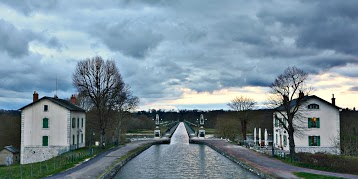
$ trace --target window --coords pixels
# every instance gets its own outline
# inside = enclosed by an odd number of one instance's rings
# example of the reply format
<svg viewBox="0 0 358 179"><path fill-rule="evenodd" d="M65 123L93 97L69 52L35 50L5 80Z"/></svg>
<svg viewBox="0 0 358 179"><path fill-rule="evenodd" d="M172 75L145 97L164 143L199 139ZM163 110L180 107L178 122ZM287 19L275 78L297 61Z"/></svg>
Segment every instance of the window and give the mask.
<svg viewBox="0 0 358 179"><path fill-rule="evenodd" d="M49 122L48 118L43 118L43 128L49 128Z"/></svg>
<svg viewBox="0 0 358 179"><path fill-rule="evenodd" d="M279 126L279 122L278 118L275 118L275 127L278 127Z"/></svg>
<svg viewBox="0 0 358 179"><path fill-rule="evenodd" d="M278 145L278 134L276 134L276 145Z"/></svg>
<svg viewBox="0 0 358 179"><path fill-rule="evenodd" d="M79 128L80 123L79 122L79 118L77 118L77 128Z"/></svg>
<svg viewBox="0 0 358 179"><path fill-rule="evenodd" d="M283 135L283 145L286 146L287 146L287 136L285 135Z"/></svg>
<svg viewBox="0 0 358 179"><path fill-rule="evenodd" d="M44 105L44 110L45 112L48 111L48 105Z"/></svg>
<svg viewBox="0 0 358 179"><path fill-rule="evenodd" d="M84 123L84 119L82 117L81 122L81 127L83 128Z"/></svg>
<svg viewBox="0 0 358 179"><path fill-rule="evenodd" d="M75 122L76 119L74 118L72 118L72 128L75 128L76 125Z"/></svg>
<svg viewBox="0 0 358 179"><path fill-rule="evenodd" d="M319 109L319 105L317 104L310 104L306 107L309 109Z"/></svg>
<svg viewBox="0 0 358 179"><path fill-rule="evenodd" d="M81 134L81 143L83 143L83 134Z"/></svg>
<svg viewBox="0 0 358 179"><path fill-rule="evenodd" d="M320 128L320 118L312 117L314 118L308 118L308 128Z"/></svg>
<svg viewBox="0 0 358 179"><path fill-rule="evenodd" d="M308 136L309 147L310 146L320 146L320 136Z"/></svg>
<svg viewBox="0 0 358 179"><path fill-rule="evenodd" d="M42 146L48 146L48 136L42 136Z"/></svg>
<svg viewBox="0 0 358 179"><path fill-rule="evenodd" d="M73 135L73 145L75 145L75 135Z"/></svg>

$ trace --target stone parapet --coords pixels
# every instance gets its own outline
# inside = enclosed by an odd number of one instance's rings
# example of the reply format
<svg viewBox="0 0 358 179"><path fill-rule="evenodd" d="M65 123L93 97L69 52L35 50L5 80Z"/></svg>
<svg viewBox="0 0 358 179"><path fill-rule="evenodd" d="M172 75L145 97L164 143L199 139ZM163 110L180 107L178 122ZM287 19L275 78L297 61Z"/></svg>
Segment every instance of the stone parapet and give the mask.
<svg viewBox="0 0 358 179"><path fill-rule="evenodd" d="M24 147L21 155L23 155L22 165L23 164L34 163L47 160L66 152L69 151L69 147L63 146L51 146L47 147L39 146L30 146L28 147Z"/></svg>

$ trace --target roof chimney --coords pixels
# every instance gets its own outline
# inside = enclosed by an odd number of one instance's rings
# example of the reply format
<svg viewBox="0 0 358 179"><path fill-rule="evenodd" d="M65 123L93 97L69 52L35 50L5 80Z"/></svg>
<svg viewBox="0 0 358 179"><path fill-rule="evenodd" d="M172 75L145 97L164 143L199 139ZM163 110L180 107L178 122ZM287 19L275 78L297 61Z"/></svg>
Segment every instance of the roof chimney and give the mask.
<svg viewBox="0 0 358 179"><path fill-rule="evenodd" d="M303 98L304 96L304 94L301 90L299 93L299 98Z"/></svg>
<svg viewBox="0 0 358 179"><path fill-rule="evenodd" d="M335 102L335 98L333 93L332 95L332 99L331 97L332 103L332 105L336 105Z"/></svg>
<svg viewBox="0 0 358 179"><path fill-rule="evenodd" d="M33 102L36 102L38 99L38 94L35 90L33 94Z"/></svg>
<svg viewBox="0 0 358 179"><path fill-rule="evenodd" d="M70 102L74 104L76 104L76 99L75 95L71 95Z"/></svg>

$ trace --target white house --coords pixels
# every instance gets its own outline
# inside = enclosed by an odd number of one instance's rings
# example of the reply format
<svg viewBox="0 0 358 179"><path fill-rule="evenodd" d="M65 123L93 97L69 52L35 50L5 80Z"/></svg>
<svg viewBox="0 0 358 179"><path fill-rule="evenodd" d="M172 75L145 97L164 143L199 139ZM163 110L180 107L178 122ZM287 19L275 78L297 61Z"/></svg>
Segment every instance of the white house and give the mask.
<svg viewBox="0 0 358 179"><path fill-rule="evenodd" d="M304 152L315 153L319 152L335 154L340 154L340 148L339 144L340 134L340 108L335 105L335 100L334 95L332 99L332 104L314 95L311 96L303 96L302 100L303 102L299 110L300 112L299 117L294 117L294 125L298 126L294 134L295 148L296 152ZM282 148L284 150L289 151L289 146L288 133L282 126L277 119L284 117L278 112L274 112L273 117L274 134L273 136L274 142L274 146L278 148ZM291 104L296 102L294 99ZM276 109L280 110L280 107Z"/></svg>
<svg viewBox="0 0 358 179"><path fill-rule="evenodd" d="M38 93L35 91L33 95L33 102L21 108L21 139L20 162L22 164L32 163L46 160L61 154L70 150L85 147L85 131L86 121L85 110L75 105L76 98L71 95L71 102L66 100L60 99L56 97L44 97L38 100Z"/></svg>

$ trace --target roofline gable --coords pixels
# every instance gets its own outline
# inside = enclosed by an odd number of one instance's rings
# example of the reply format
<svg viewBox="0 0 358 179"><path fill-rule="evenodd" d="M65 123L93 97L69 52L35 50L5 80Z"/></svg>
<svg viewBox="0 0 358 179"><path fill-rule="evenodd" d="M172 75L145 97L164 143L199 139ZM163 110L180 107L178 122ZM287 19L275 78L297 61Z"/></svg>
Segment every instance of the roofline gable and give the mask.
<svg viewBox="0 0 358 179"><path fill-rule="evenodd" d="M68 101L67 100L68 104L66 105L59 101L64 101L66 100L55 98L53 98L45 96L41 98L36 101L29 104L19 109L20 110L24 110L24 109L33 105L39 102L40 101L47 99L48 100L58 105L71 111L75 111L84 112L86 111L82 108L76 105L71 103ZM71 106L73 107L69 106L67 105L73 105Z"/></svg>
<svg viewBox="0 0 358 179"><path fill-rule="evenodd" d="M315 95L310 95L312 96L307 96L303 97L302 101L303 101L302 105L303 104L309 100L312 99L316 99L323 102L323 103L327 104L332 107L337 109L337 110L341 109L341 108L335 105L334 105L331 103ZM279 105L281 106L276 107L275 110L281 111L285 110L283 108L283 105ZM290 103L295 103L290 107L292 108L296 102L297 98L295 100L294 98L291 102L290 100Z"/></svg>

